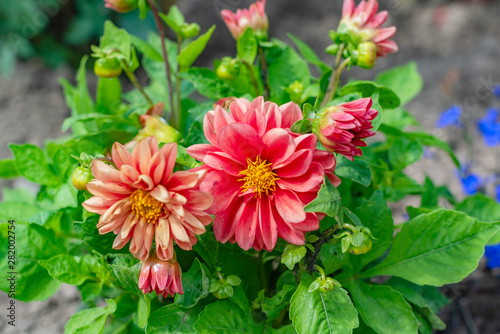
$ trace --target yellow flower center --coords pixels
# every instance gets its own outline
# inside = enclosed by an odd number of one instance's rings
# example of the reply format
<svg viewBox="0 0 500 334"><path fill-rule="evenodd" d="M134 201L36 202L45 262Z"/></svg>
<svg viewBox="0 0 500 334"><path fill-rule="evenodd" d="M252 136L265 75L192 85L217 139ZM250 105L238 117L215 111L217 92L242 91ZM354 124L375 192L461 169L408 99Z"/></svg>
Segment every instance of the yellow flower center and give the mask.
<svg viewBox="0 0 500 334"><path fill-rule="evenodd" d="M244 192L248 190L253 188L254 195L261 197L262 193L269 195L269 191L275 191L276 188L277 174L273 173L271 167L272 163L267 163L266 160L262 160L260 156L257 156L257 158L254 162L247 158L247 168L238 174L245 176L237 181L242 181L246 182L241 186L241 192Z"/></svg>
<svg viewBox="0 0 500 334"><path fill-rule="evenodd" d="M135 190L130 196L132 203L132 211L138 216L148 223L156 223L161 214L165 204L157 200L153 197L147 192L143 190Z"/></svg>

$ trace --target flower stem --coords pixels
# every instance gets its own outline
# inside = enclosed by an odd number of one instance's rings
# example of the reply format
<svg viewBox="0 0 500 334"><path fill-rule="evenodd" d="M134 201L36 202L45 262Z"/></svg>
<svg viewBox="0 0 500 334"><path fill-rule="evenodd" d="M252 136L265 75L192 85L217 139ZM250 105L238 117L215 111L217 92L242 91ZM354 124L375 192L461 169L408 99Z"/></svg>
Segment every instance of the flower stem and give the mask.
<svg viewBox="0 0 500 334"><path fill-rule="evenodd" d="M154 0L147 0L150 6L154 16L155 21L160 37L162 49L163 56L165 64L167 81L169 94L169 98L171 111L171 124L174 128L179 129L179 116L177 111L175 110L174 105L173 91L171 79L171 70L170 65L168 59L168 55L165 43L165 36L163 27L162 22L160 18L158 9L155 4Z"/></svg>
<svg viewBox="0 0 500 334"><path fill-rule="evenodd" d="M337 88L341 73L343 69L349 62L351 58L347 58L344 62L340 63L345 45L341 44L338 51L336 58L335 64L330 78L329 85L326 92L323 100L320 107L323 107L334 98L335 92Z"/></svg>
<svg viewBox="0 0 500 334"><path fill-rule="evenodd" d="M124 71L127 76L132 83L141 93L147 101L151 107L152 106L155 105L154 104L147 94L142 86L137 79L137 78L133 72L129 70L128 65L127 67L126 61L123 60L124 67Z"/></svg>
<svg viewBox="0 0 500 334"><path fill-rule="evenodd" d="M270 98L269 97L270 92L267 80L268 71L267 68L267 64L264 50L260 47L258 49L260 61L260 74L261 78L264 88L264 98L266 101Z"/></svg>
<svg viewBox="0 0 500 334"><path fill-rule="evenodd" d="M182 114L181 93L181 80L179 75L180 69L180 65L178 65L178 67L176 75L176 90L177 108L177 112L178 118L177 123L179 127L178 130L182 131L183 124L181 114ZM178 50L178 54L182 53L181 52L182 41L182 37L178 36L177 42Z"/></svg>
<svg viewBox="0 0 500 334"><path fill-rule="evenodd" d="M254 74L252 65L247 62L248 61L242 60L241 60L242 62L248 70L251 78L252 84L254 86L256 97L259 95L259 88Z"/></svg>

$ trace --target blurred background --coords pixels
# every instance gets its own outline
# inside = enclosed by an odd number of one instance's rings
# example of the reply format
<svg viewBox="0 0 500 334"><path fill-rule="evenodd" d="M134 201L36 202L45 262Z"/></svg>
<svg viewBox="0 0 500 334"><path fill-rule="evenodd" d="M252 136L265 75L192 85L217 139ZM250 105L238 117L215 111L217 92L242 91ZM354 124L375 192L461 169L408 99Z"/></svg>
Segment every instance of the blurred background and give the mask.
<svg viewBox="0 0 500 334"><path fill-rule="evenodd" d="M381 70L415 60L424 81L424 91L407 105L407 109L421 124L422 129L449 143L465 166L462 171L457 171L447 156L438 151L428 150L422 160L407 171L409 175L421 182L429 175L436 186L447 185L457 199L481 190L494 198L500 170L500 142L488 140L480 124L487 114L497 123L500 104L500 1L446 0L379 0L381 9L389 10L389 19L385 26L396 25L398 30L394 39L399 45L399 52L378 60L374 69L344 71L342 79L344 83L351 77L371 80ZM74 82L75 69L82 55L90 53L90 45L97 44L105 20L110 19L119 26L140 37L145 37L155 27L151 16L140 22L137 11L120 15L104 7L104 0L0 0L0 141L0 159L12 157L6 144L28 142L43 146L43 138L54 138L64 135L61 131L62 121L71 114L65 104L59 79L63 77ZM500 333L500 271L488 269L482 260L479 269L462 283L444 288L451 302L440 314L449 327L441 333ZM322 51L331 43L328 37L329 30L336 29L341 16L342 0L310 0L306 1L268 0L266 10L270 23L270 36L290 42L286 34L290 32L307 42L326 63L333 63L333 58ZM18 302L18 323L15 329L7 325L4 317L0 317L0 333L63 333L65 324L79 306L79 294L75 287L63 286L58 293L47 301L24 304ZM223 9L249 8L250 0L184 0L176 2L188 21L200 23L203 32L214 24L218 26L205 52L196 65L211 67L214 59L235 55L235 43L218 13ZM419 199L393 206L395 222L404 220L405 205L419 205ZM92 92L95 88L96 78L89 66L88 78ZM159 1L165 12L176 1ZM0 186L18 186L19 181L0 181ZM0 306L7 300L5 293L0 292Z"/></svg>

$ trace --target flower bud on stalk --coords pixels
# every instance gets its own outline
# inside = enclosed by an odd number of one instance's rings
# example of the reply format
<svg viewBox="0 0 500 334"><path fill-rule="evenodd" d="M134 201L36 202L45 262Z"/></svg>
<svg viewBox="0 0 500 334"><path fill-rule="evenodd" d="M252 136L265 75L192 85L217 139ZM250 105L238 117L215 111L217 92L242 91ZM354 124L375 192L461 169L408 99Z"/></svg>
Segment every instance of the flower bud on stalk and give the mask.
<svg viewBox="0 0 500 334"><path fill-rule="evenodd" d="M249 26L252 29L256 37L261 41L266 41L268 38L268 31L269 23L268 18L265 12L265 4L266 0L262 0L252 4L251 4L249 9L239 9L234 13L228 10L222 10L221 15L223 19L235 40L237 40Z"/></svg>
<svg viewBox="0 0 500 334"><path fill-rule="evenodd" d="M81 166L80 166L75 169L75 170L72 175L72 183L75 188L79 190L87 190L86 186L89 182L93 180L93 176L89 168Z"/></svg>
<svg viewBox="0 0 500 334"><path fill-rule="evenodd" d="M181 28L180 35L183 38L190 38L195 37L199 34L201 29L199 25L197 23L193 23L189 24L188 23L184 23Z"/></svg>
<svg viewBox="0 0 500 334"><path fill-rule="evenodd" d="M138 0L104 0L106 4L105 3L105 7L109 8L116 11L120 13L126 13L131 11L137 8L138 6Z"/></svg>
<svg viewBox="0 0 500 334"><path fill-rule="evenodd" d="M94 65L94 71L97 76L103 78L111 78L119 76L122 72L122 68L119 61L116 59L112 58L114 59L99 58L101 59L97 59Z"/></svg>
<svg viewBox="0 0 500 334"><path fill-rule="evenodd" d="M171 259L167 261L160 260L153 252L142 264L139 279L139 287L143 292L145 294L155 291L157 295L163 295L165 298L169 296L174 297L175 293L182 295L183 293L183 288L181 279L182 275L181 269L177 261L175 256Z"/></svg>
<svg viewBox="0 0 500 334"><path fill-rule="evenodd" d="M371 109L372 103L371 98L365 98L335 106L327 107L318 113L313 121L312 131L316 134L320 142L327 151L341 154L352 161L354 156L361 156L362 153L359 147L363 147L367 144L362 140L376 134L372 129L372 121L378 114L377 110Z"/></svg>
<svg viewBox="0 0 500 334"><path fill-rule="evenodd" d="M364 42L359 44L356 52L357 58L357 65L362 68L369 69L373 68L376 62L377 54L377 48L374 42Z"/></svg>
<svg viewBox="0 0 500 334"><path fill-rule="evenodd" d="M229 80L233 80L238 76L239 72L239 63L237 59L234 59L230 57L224 57L219 65L216 70L216 73L219 78Z"/></svg>

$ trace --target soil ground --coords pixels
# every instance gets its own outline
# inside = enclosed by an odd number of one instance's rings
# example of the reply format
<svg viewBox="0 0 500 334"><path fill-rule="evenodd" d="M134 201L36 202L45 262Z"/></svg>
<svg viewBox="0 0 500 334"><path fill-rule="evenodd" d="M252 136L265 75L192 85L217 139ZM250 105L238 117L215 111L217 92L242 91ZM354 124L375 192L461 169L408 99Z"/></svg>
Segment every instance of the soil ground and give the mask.
<svg viewBox="0 0 500 334"><path fill-rule="evenodd" d="M485 147L478 135L475 124L488 107L500 106L500 101L491 94L492 84L500 85L500 1L380 0L380 7L390 11L390 21L385 25L396 25L398 29L395 39L401 51L379 61L372 71L352 71L343 75L344 82L349 77L372 79L378 71L415 60L424 79L424 88L421 94L407 105L407 109L421 122L425 130L450 143L461 160L471 162L472 171L486 177L498 172L499 149ZM43 138L54 138L62 135L60 130L63 119L69 115L57 77L74 78L70 69L48 70L35 61L27 63L19 63L13 78L0 78L0 159L12 156L7 147L9 142L43 144ZM443 333L484 333L489 334L500 333L500 272L488 270L483 261L477 270L462 283L443 288L453 301L440 314L449 327ZM310 0L306 1L268 0L267 11L270 21L270 35L287 40L286 32L290 32L309 43L320 54L329 43L328 31L335 28L341 16L341 1ZM63 333L65 324L79 306L79 294L75 287L63 285L57 294L46 301L27 304L18 302L18 321L15 329L5 324L5 317L0 317L0 333ZM211 64L207 60L233 54L235 49L233 41L218 14L218 10L249 6L249 1L237 0L189 0L179 4L189 21L200 22L203 30L214 24L218 25L201 66ZM436 185L446 184L457 197L461 197L461 188L449 158L442 152L431 150L431 154L408 171L416 179L423 180L428 174ZM440 112L455 104L462 105L464 121L474 139L470 146L465 143L463 131L455 129L436 129L435 124ZM404 207L400 205L393 207L396 221L401 221ZM0 182L0 186L31 185L16 181ZM7 297L2 291L0 295L0 305L6 305ZM417 199L411 199L404 204L418 204ZM325 55L323 59L331 63L331 58Z"/></svg>

